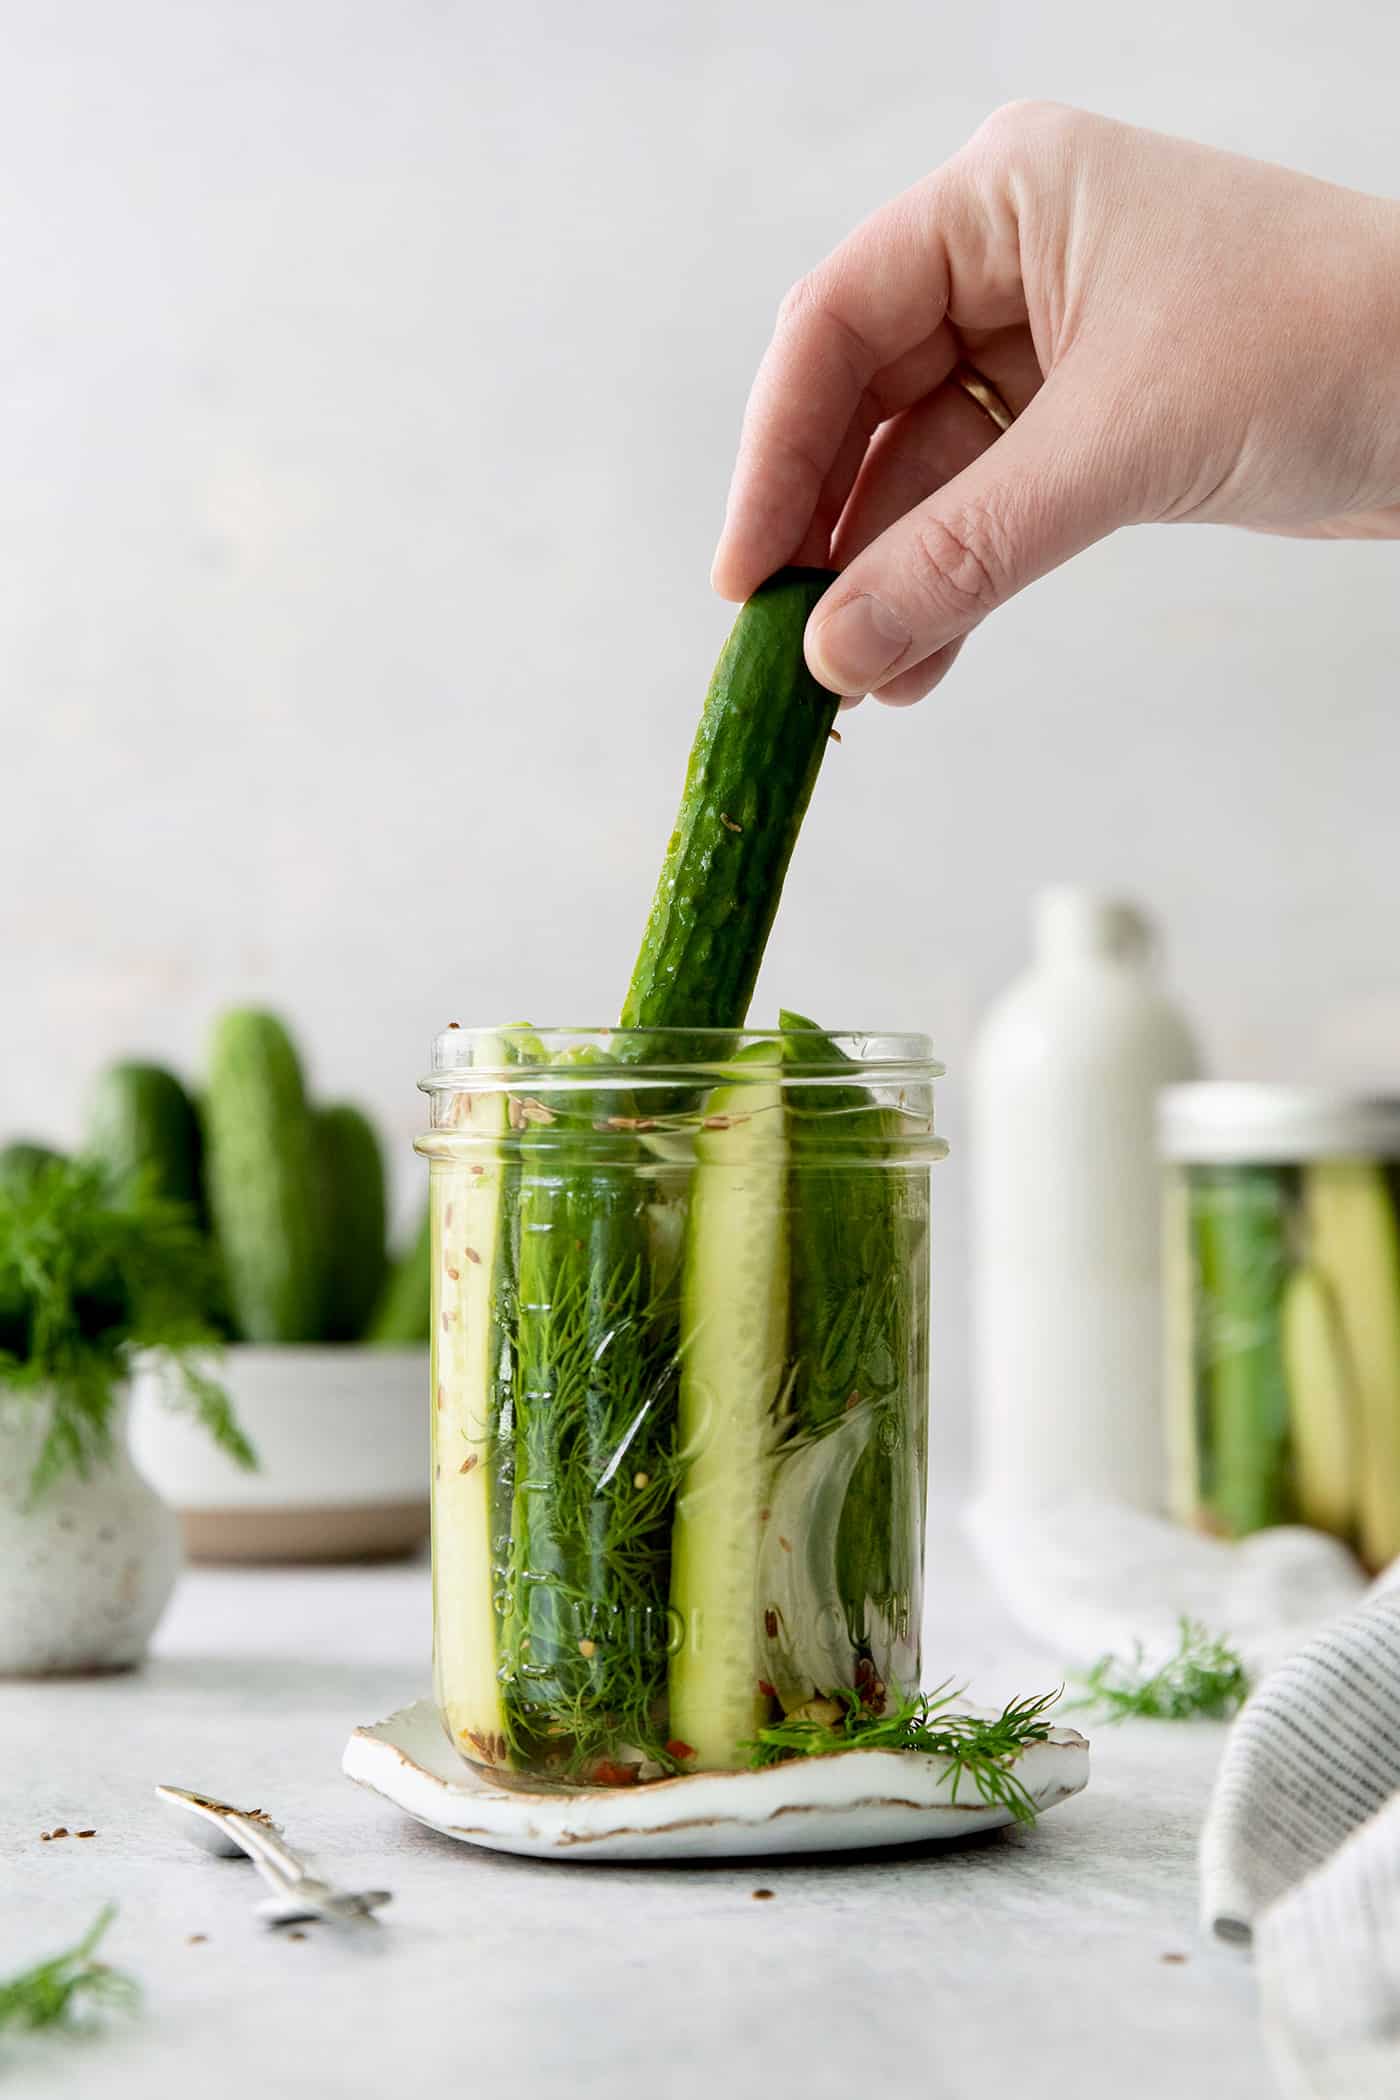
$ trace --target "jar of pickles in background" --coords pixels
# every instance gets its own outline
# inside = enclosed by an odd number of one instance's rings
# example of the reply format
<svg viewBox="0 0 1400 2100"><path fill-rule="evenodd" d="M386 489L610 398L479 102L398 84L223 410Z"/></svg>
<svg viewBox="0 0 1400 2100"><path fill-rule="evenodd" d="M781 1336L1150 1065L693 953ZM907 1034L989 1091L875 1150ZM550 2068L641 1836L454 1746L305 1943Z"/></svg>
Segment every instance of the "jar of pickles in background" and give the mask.
<svg viewBox="0 0 1400 2100"><path fill-rule="evenodd" d="M1372 1570L1400 1555L1400 1101L1269 1085L1204 1083L1169 1088L1160 1098L1159 1137L1166 1170L1167 1407L1174 1516L1215 1534L1234 1538L1277 1523L1304 1522L1349 1541Z"/></svg>
<svg viewBox="0 0 1400 2100"><path fill-rule="evenodd" d="M934 1064L924 1036L827 1035L788 1015L779 1031L451 1029L438 1039L428 1080L433 1280L433 1568L435 1679L443 1725L464 1758L500 1773L607 1786L752 1763L760 1729L794 1715L843 1718L849 1701L876 1715L918 1687L926 1459L929 1165L945 1151L932 1126Z"/></svg>

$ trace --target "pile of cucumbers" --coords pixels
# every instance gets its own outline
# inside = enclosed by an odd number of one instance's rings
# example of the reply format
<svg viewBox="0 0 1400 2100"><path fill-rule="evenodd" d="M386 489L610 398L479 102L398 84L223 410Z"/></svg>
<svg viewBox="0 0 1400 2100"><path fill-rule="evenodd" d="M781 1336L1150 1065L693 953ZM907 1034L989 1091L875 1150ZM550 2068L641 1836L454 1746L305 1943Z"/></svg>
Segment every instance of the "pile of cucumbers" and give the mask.
<svg viewBox="0 0 1400 2100"><path fill-rule="evenodd" d="M204 1084L196 1097L172 1071L153 1063L122 1061L102 1072L91 1096L82 1152L106 1168L119 1189L140 1178L155 1192L192 1209L213 1241L221 1285L223 1322L231 1339L252 1343L347 1342L414 1344L427 1340L430 1290L426 1224L396 1261L387 1244L385 1171L379 1138L363 1111L348 1103L317 1104L310 1099L296 1045L283 1021L266 1011L236 1010L225 1013L213 1029Z"/></svg>

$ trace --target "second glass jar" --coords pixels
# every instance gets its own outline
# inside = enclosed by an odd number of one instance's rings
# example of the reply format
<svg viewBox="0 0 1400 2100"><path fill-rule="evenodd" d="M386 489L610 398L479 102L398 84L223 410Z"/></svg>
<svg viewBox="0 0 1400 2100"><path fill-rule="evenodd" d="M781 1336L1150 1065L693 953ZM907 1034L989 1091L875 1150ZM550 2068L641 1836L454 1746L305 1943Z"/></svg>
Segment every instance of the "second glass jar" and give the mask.
<svg viewBox="0 0 1400 2100"><path fill-rule="evenodd" d="M925 1037L449 1029L438 1041L428 1081L433 1257L433 1524L435 1681L444 1725L463 1756L496 1771L608 1786L751 1763L762 1729L790 1714L878 1713L918 1686L927 1418L928 1166L945 1150L932 1128L934 1066Z"/></svg>

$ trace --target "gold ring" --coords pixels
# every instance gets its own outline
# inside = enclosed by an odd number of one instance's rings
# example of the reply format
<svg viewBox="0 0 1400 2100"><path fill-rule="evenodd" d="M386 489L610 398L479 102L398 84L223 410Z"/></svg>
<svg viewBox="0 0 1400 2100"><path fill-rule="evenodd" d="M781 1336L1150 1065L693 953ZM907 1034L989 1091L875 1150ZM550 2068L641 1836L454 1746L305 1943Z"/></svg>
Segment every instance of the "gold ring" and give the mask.
<svg viewBox="0 0 1400 2100"><path fill-rule="evenodd" d="M960 362L950 375L951 381L961 388L994 423L1000 434L1009 430L1014 420L1013 415L999 392L981 373L968 363Z"/></svg>

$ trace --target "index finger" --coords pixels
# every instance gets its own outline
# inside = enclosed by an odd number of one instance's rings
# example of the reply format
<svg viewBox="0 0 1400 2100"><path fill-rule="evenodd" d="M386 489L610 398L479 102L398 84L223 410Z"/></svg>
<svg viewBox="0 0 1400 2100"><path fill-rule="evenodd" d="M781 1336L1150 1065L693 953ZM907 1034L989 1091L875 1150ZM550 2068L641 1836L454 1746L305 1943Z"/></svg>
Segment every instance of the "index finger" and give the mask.
<svg viewBox="0 0 1400 2100"><path fill-rule="evenodd" d="M1015 215L987 155L965 152L871 216L788 294L749 397L712 579L720 595L740 601L795 554L810 527L823 486L865 396L880 373L926 341L950 317L968 327L999 327L1024 314Z"/></svg>

